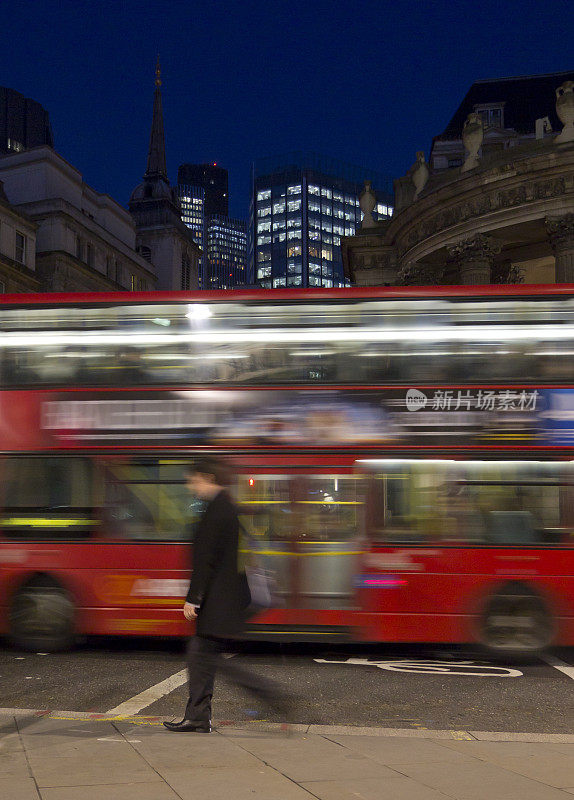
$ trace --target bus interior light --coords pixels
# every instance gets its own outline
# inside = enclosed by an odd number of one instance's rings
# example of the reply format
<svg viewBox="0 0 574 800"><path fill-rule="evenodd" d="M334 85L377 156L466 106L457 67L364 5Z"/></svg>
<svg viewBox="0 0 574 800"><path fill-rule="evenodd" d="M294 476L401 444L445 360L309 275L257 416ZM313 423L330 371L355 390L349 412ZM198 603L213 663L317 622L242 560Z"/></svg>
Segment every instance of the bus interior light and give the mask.
<svg viewBox="0 0 574 800"><path fill-rule="evenodd" d="M186 317L192 321L200 321L205 320L211 317L212 313L208 306L204 304L200 303L190 304L186 313Z"/></svg>

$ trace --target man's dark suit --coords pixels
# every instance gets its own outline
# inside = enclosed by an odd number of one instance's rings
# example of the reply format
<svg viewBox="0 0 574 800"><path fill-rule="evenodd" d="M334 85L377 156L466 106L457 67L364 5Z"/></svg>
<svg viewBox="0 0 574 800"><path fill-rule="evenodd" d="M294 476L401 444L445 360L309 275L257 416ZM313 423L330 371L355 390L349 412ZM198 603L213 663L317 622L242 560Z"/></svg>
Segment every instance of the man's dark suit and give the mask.
<svg viewBox="0 0 574 800"><path fill-rule="evenodd" d="M198 605L196 635L191 639L188 650L189 696L184 719L208 726L211 719L211 704L215 675L219 667L228 678L254 694L271 700L274 686L240 667L233 659L220 660L222 651L228 648L229 640L238 637L243 629L250 600L249 588L245 573L238 568L238 555L239 523L236 508L225 491L220 491L208 505L196 527L193 549L193 570L186 602Z"/></svg>
<svg viewBox="0 0 574 800"><path fill-rule="evenodd" d="M193 548L193 570L186 601L199 606L196 632L201 637L233 638L239 635L244 625L246 610L250 601L249 589L245 573L238 570L238 555L239 523L236 509L228 494L222 490L209 503L196 527Z"/></svg>

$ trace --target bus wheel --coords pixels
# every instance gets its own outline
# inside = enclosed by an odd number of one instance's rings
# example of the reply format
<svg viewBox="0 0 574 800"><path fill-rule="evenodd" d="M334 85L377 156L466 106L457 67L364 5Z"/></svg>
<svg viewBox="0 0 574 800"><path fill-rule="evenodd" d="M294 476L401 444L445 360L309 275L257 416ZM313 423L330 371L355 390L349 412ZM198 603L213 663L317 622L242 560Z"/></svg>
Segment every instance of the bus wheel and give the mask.
<svg viewBox="0 0 574 800"><path fill-rule="evenodd" d="M54 652L68 649L74 644L74 624L75 608L71 597L62 587L56 584L42 582L42 584L28 584L16 593L11 606L9 618L10 638L17 647L27 650Z"/></svg>
<svg viewBox="0 0 574 800"><path fill-rule="evenodd" d="M480 641L493 654L513 656L527 656L542 650L551 644L554 633L554 627L551 615L542 599L532 590L521 584L509 584L503 587L488 599L480 623Z"/></svg>

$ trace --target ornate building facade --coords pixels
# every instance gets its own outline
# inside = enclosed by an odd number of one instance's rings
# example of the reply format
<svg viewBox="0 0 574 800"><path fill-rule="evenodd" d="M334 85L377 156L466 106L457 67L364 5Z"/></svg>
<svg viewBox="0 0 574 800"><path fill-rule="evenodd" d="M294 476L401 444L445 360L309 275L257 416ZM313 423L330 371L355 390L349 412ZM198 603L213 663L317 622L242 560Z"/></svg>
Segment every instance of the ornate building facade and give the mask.
<svg viewBox="0 0 574 800"><path fill-rule="evenodd" d="M486 82L478 96L471 89L453 120L463 120L462 110L467 113L457 142L451 120L445 134L434 138L430 165L421 151L407 175L395 181L395 214L389 222L375 222L370 215L375 200L367 188L360 198L365 217L360 231L342 242L345 273L357 285L487 284L512 282L541 283L574 282L574 74L561 74ZM542 95L538 107L531 98L535 89L552 95ZM549 104L555 105L553 113L548 112Z"/></svg>

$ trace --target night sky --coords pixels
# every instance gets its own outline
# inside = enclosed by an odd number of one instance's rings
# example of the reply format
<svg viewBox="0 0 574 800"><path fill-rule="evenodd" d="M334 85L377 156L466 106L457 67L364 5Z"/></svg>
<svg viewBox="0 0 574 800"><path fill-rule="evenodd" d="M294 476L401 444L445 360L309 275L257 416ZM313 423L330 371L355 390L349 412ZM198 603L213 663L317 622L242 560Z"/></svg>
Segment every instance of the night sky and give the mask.
<svg viewBox="0 0 574 800"><path fill-rule="evenodd" d="M158 2L123 0L77 1L22 0L5 5L0 32L0 83L40 102L50 113L57 151L81 171L88 183L124 204L145 170L153 97L155 60L159 51L162 66L164 114L169 176L173 184L180 162L217 162L230 172L231 214L247 217L252 160L293 150L310 150L397 176L403 174L414 161L416 149L428 153L432 136L443 130L473 80L573 69L574 21L572 0L426 0L412 1L266 0L223 2L219 0L165 0Z"/></svg>

